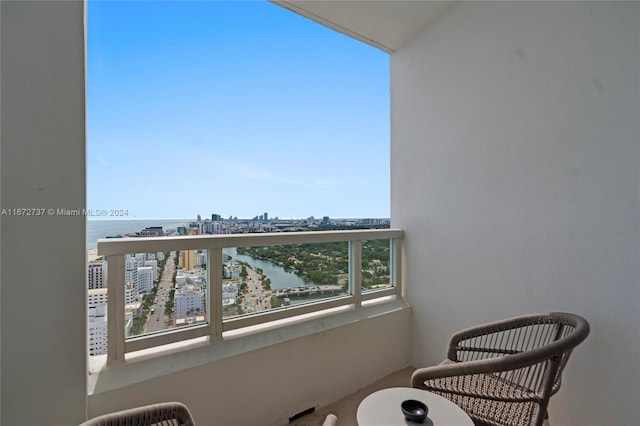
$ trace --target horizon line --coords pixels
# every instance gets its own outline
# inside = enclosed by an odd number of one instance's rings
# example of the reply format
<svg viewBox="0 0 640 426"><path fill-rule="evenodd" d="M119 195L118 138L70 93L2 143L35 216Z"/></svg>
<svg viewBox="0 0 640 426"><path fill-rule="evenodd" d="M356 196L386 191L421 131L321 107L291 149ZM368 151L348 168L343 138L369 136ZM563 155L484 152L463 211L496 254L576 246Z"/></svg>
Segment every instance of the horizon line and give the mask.
<svg viewBox="0 0 640 426"><path fill-rule="evenodd" d="M116 221L139 220L151 220L176 221L197 222L197 219L181 218L149 218L127 217L125 218L87 218L87 221ZM390 219L390 217L369 216L353 217L335 217L327 216L328 217L333 220L345 220L368 219ZM324 218L325 216L308 216L304 217L278 217L268 218L267 221L272 220L305 220L311 217L318 219ZM253 220L253 218L243 218L234 216L234 220ZM203 221L207 220L212 221L209 217L205 217L200 219ZM230 219L222 217L222 220L227 221Z"/></svg>

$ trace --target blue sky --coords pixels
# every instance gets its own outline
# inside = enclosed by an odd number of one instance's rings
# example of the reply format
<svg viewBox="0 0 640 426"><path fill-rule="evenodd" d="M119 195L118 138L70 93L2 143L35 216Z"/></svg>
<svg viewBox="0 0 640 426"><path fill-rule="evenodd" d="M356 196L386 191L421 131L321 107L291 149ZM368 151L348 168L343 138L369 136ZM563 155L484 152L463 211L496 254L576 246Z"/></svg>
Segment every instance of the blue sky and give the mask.
<svg viewBox="0 0 640 426"><path fill-rule="evenodd" d="M188 218L216 214L249 218L268 212L271 217L290 218L315 217L389 217L389 56L385 53L265 1L200 1L192 2L140 1L90 1L88 6L87 55L88 209L128 209L129 218Z"/></svg>

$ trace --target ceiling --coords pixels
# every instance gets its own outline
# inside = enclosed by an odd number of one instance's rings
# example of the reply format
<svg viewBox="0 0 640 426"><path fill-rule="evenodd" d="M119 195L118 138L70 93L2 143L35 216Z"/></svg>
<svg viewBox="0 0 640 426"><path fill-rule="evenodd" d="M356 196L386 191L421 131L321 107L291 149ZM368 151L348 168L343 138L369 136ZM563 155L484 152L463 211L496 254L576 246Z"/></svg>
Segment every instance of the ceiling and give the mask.
<svg viewBox="0 0 640 426"><path fill-rule="evenodd" d="M454 1L439 1L417 0L410 1L396 0L269 0L274 3L335 30L391 53L401 48L410 40L436 20Z"/></svg>

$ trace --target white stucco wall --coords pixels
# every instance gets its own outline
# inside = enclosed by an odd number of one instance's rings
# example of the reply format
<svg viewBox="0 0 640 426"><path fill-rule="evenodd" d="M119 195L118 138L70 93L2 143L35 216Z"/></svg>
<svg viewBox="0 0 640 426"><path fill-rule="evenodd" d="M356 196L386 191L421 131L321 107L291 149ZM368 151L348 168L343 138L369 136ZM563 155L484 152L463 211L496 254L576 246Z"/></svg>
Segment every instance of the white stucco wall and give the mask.
<svg viewBox="0 0 640 426"><path fill-rule="evenodd" d="M35 218L2 216L1 225L1 392L0 423L8 425L76 425L89 416L160 401L177 400L187 403L199 424L237 424L256 425L283 424L289 416L312 405L322 406L408 364L410 336L399 331L408 329L409 310L405 309L358 321L325 331L281 343L177 372L165 373L175 367L153 362L152 378L93 394L88 402L86 376L86 287L85 217L63 217L46 215ZM53 208L76 209L85 207L84 13L82 1L4 2L0 6L1 30L2 137L1 144L1 208ZM251 402L254 411L247 411L247 402Z"/></svg>
<svg viewBox="0 0 640 426"><path fill-rule="evenodd" d="M1 220L1 381L0 424L9 426L74 425L85 419L86 399L85 347L86 343L86 287L85 217L50 217L3 216ZM1 208L60 208L73 209L85 207L84 70L84 54L83 2L2 1L0 5L1 81Z"/></svg>
<svg viewBox="0 0 640 426"><path fill-rule="evenodd" d="M161 375L162 366L158 365L158 377L129 385L110 391L98 392L89 397L88 409L90 417L117 410L164 401L181 401L189 407L197 425L285 425L291 416L310 407L321 407L361 388L407 365L409 353L409 335L403 331L408 329L410 309L401 309L329 330L269 346L175 373ZM287 334L287 328L275 333ZM261 336L255 335L257 341L264 340ZM97 388L102 387L99 379ZM179 353L177 359L183 358Z"/></svg>
<svg viewBox="0 0 640 426"><path fill-rule="evenodd" d="M589 339L576 349L565 372L563 387L549 406L552 425L630 425L638 423L640 384L640 330L637 325L640 305L640 124L640 4L636 2L466 2L453 5L439 20L392 57L392 226L405 229L407 295L412 308L412 362L417 366L435 363L444 357L448 335L461 328L518 314L549 311L570 311L586 317L593 328Z"/></svg>

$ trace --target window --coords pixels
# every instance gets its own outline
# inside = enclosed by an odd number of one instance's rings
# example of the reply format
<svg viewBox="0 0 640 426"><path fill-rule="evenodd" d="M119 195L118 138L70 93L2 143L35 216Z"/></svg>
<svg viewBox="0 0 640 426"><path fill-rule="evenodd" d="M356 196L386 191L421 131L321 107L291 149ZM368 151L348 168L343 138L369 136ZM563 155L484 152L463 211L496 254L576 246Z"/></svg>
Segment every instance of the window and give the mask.
<svg viewBox="0 0 640 426"><path fill-rule="evenodd" d="M196 338L226 339L225 333L248 327L340 307L360 309L365 301L399 295L399 275L401 230L386 229L368 230L266 234L218 235L186 237L137 238L101 240L98 249L108 257L108 288L115 289L110 293L106 323L109 333L107 347L110 362L123 362L129 353ZM160 278L155 293L134 297L130 295L136 286L126 277L133 274L137 263L146 259L140 253L168 253L164 258L164 278ZM265 271L272 262L286 274L286 262L303 277L301 285L291 285L291 281L269 282ZM363 287L363 265L380 267L383 284ZM149 313L158 293L167 298L164 312ZM197 254L205 254L206 263L195 266ZM153 315L160 317L163 324L147 320ZM392 242L387 251L388 240ZM276 276L270 268L271 276Z"/></svg>
<svg viewBox="0 0 640 426"><path fill-rule="evenodd" d="M370 251L380 243L375 239L361 249L360 236L318 237L262 237L266 233L361 227L363 220L389 226L389 55L309 21L268 2L88 2L88 54L88 247L92 250L88 276L90 293L108 287L108 296L89 295L96 307L93 327L105 327L100 347L91 354L109 353L120 361L127 353L197 337L223 337L224 332L336 306L359 305L370 290L389 290L394 295L389 251ZM208 236L233 235L252 232L247 244L234 245ZM116 236L103 244L103 252L95 252L97 239ZM193 237L197 244L172 241L178 236ZM157 237L158 243L134 239L126 236ZM363 256L361 268L354 263L353 250ZM381 243L389 248L389 238L399 238L393 231Z"/></svg>
<svg viewBox="0 0 640 426"><path fill-rule="evenodd" d="M88 219L150 219L193 220L198 216L248 219L371 218L389 218L389 55L267 2L94 2L88 2L87 76L88 132Z"/></svg>

